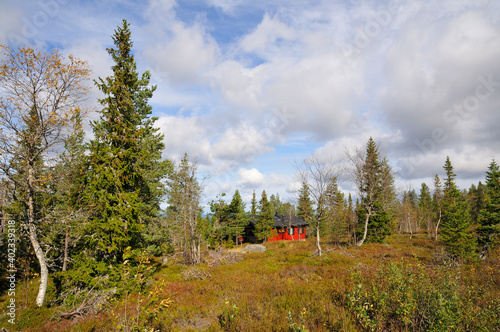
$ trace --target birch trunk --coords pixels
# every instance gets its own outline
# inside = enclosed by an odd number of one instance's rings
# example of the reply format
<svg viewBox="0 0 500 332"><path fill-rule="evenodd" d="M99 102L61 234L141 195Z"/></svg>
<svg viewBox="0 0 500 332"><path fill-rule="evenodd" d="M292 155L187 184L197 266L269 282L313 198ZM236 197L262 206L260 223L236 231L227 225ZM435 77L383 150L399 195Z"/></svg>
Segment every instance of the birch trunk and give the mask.
<svg viewBox="0 0 500 332"><path fill-rule="evenodd" d="M367 234L368 223L371 216L372 216L372 212L371 207L368 207L365 219L364 231L362 239L357 242L355 246L360 247L364 242L366 240Z"/></svg>
<svg viewBox="0 0 500 332"><path fill-rule="evenodd" d="M34 181L33 176L33 170L31 167L28 171L28 188L29 186L28 195L28 223L29 237L35 253L40 265L40 277L41 277L38 295L37 294L36 301L37 304L40 308L44 302L47 289L48 281L48 269L45 254L42 249L39 242L36 231L35 222L34 192L32 191Z"/></svg>
<svg viewBox="0 0 500 332"><path fill-rule="evenodd" d="M317 220L316 233L316 243L318 251L318 255L321 256L322 256L322 249L320 245L320 237L319 224L319 220Z"/></svg>
<svg viewBox="0 0 500 332"><path fill-rule="evenodd" d="M63 264L62 271L66 271L67 269L68 254L69 240L69 229L67 225L66 227L65 242L64 247L64 251Z"/></svg>

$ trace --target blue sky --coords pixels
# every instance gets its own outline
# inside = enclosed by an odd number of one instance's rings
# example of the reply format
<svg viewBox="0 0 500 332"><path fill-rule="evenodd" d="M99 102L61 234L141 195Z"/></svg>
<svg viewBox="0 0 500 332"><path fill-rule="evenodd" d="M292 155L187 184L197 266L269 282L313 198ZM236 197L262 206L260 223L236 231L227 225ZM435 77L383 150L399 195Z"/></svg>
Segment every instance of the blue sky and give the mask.
<svg viewBox="0 0 500 332"><path fill-rule="evenodd" d="M124 17L130 22L138 69L152 71L152 81L158 88L151 102L166 143L165 157L178 161L186 151L198 163L200 172L211 176L204 182L206 202L222 191L230 196L237 187L248 201L254 189L259 196L263 189L292 202L296 197L297 181L294 175L294 161L299 161L316 152L321 158L332 158L340 163L345 162L345 150L364 147L369 137L373 137L395 170L398 190L418 189L423 181L432 187L433 174L443 174L442 166L448 154L458 176L458 183L463 189L483 179L491 158L500 159L500 15L500 2L491 0L459 1L311 1L307 2L220 0L183 1L161 0L138 1L0 0L0 43L11 47L31 46L47 50L54 48L88 61L96 78L109 76L111 61L105 50L112 45L111 34ZM99 107L94 100L100 95L95 90L88 102L88 108ZM356 193L347 179L342 185L343 189Z"/></svg>

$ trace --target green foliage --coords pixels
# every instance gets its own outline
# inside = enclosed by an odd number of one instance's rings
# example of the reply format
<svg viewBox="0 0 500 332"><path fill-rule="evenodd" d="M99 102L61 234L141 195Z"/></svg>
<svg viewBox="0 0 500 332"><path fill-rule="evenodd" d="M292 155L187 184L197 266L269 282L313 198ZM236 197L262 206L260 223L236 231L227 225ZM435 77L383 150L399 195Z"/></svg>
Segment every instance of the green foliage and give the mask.
<svg viewBox="0 0 500 332"><path fill-rule="evenodd" d="M113 75L105 79L100 78L96 84L106 97L98 101L103 105L100 120L92 123L95 138L88 145L90 153L87 160L84 187L82 194L83 203L92 207L92 213L85 231L84 241L88 248L93 248L93 257L98 260L118 263L123 261L123 251L127 246L139 247L141 243L141 236L145 223L158 214L160 200L165 191L161 181L170 169L170 162L161 160L161 155L164 145L162 141L163 137L154 126L156 119L149 117L152 108L147 104L156 87L148 88L150 75L147 71L140 77L136 70L136 65L132 51L129 24L124 20L123 25L116 30L113 39L115 47L107 50L115 63L112 68Z"/></svg>
<svg viewBox="0 0 500 332"><path fill-rule="evenodd" d="M250 215L257 215L257 207L258 209L257 203L255 191L253 191L251 203Z"/></svg>
<svg viewBox="0 0 500 332"><path fill-rule="evenodd" d="M297 217L303 220L311 225L315 222L315 215L313 207L313 202L310 196L310 192L307 183L303 182L301 188L299 192L299 196L297 204ZM312 236L312 232L314 231L314 227L307 227L306 230L308 232L307 236Z"/></svg>
<svg viewBox="0 0 500 332"><path fill-rule="evenodd" d="M438 267L432 272L427 271L420 264L412 265L401 263L390 262L383 265L374 277L363 277L359 271L353 271L351 275L353 286L346 296L348 307L364 329L373 331L392 330L458 331L488 331L499 327L498 322L494 323L499 313L498 303L491 299L487 305L482 304L484 310L472 312L472 308L480 303L480 298L485 289L464 284L462 275L457 268L449 265Z"/></svg>
<svg viewBox="0 0 500 332"><path fill-rule="evenodd" d="M359 170L358 179L358 185L361 196L361 201L357 211L360 222L358 226L357 236L363 238L358 243L358 245L362 244L365 239L369 242L381 242L390 232L390 226L395 217L396 212L395 205L395 197L394 180L391 169L386 158L380 159L380 155L377 145L371 136L367 144L365 158Z"/></svg>
<svg viewBox="0 0 500 332"><path fill-rule="evenodd" d="M446 245L449 252L457 256L467 259L473 259L476 248L476 240L471 231L470 226L470 217L467 202L457 188L454 181L455 175L448 156L444 168L447 174L445 185L441 234L441 239Z"/></svg>
<svg viewBox="0 0 500 332"><path fill-rule="evenodd" d="M259 202L259 215L255 227L255 234L258 239L264 240L272 236L271 230L272 230L274 223L274 213L271 205L267 198L267 193L266 195L265 189L262 193L261 199Z"/></svg>
<svg viewBox="0 0 500 332"><path fill-rule="evenodd" d="M234 194L231 202L228 207L228 211L229 215L225 233L231 240L234 239L238 241L239 236L243 236L245 228L249 221L247 214L245 211L245 204L242 199L238 190L236 190Z"/></svg>
<svg viewBox="0 0 500 332"><path fill-rule="evenodd" d="M484 206L481 210L478 218L480 226L476 231L479 236L479 241L481 245L486 246L493 242L500 232L500 168L494 159L490 164L486 176L486 189Z"/></svg>

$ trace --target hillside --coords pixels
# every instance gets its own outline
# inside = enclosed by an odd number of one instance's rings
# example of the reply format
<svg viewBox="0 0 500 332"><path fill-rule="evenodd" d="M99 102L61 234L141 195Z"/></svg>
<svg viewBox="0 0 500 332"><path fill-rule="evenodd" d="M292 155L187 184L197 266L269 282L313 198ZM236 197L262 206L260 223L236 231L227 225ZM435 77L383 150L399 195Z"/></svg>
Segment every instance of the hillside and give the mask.
<svg viewBox="0 0 500 332"><path fill-rule="evenodd" d="M313 256L315 245L312 240L266 243L267 252L240 254L237 248L219 252L203 252L204 263L197 266L185 266L175 254L165 259L151 258L141 260L139 272L127 279L133 292L113 297L96 312L67 319L59 317L62 309L50 301L55 285L49 285L48 307L36 308L33 294L36 294L36 280L19 283L17 299L19 306L24 300L29 285L28 307L18 309L15 330L7 321L8 317L2 316L0 324L9 331L277 331L345 331L375 330L414 331L424 330L447 331L467 330L478 331L494 331L500 329L500 267L498 250L486 260L472 265L463 265L448 259L443 249L422 234L410 239L408 235L391 235L384 244L366 244L360 248L326 245L323 257ZM5 307L7 298L5 293L0 300Z"/></svg>

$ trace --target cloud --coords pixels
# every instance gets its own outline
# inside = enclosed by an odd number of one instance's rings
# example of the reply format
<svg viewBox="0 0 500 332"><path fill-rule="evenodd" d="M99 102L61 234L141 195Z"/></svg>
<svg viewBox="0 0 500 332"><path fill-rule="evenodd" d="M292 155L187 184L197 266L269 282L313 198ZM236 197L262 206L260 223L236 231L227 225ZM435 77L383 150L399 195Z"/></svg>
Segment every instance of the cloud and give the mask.
<svg viewBox="0 0 500 332"><path fill-rule="evenodd" d="M497 92L500 88L500 64L497 60L500 56L500 33L498 22L491 21L488 17L488 8L464 12L445 19L428 22L428 13L422 12L402 29L387 54L385 70L387 85L380 89L381 102L387 122L390 126L403 134L403 140L392 148L404 161L412 158L420 161L413 163L416 169L427 164L426 158L432 162L434 155L441 155L451 149L455 150L467 143L487 148L491 151L496 150L498 137L493 136L492 123L498 123L500 116L497 111L500 100L500 96ZM406 174L406 176L415 176L418 174Z"/></svg>
<svg viewBox="0 0 500 332"><path fill-rule="evenodd" d="M202 118L194 117L187 118L172 116L161 116L156 123L164 137L165 148L164 152L166 156L172 160L180 160L186 152L190 156L190 160L203 165L211 164L213 161L210 150L210 143L207 138L207 133Z"/></svg>
<svg viewBox="0 0 500 332"><path fill-rule="evenodd" d="M212 147L212 151L214 158L225 161L226 161L229 167L236 167L240 164L250 163L256 156L273 151L274 150L267 145L269 139L261 132L254 127L244 124L240 124L240 126L228 128L215 142Z"/></svg>
<svg viewBox="0 0 500 332"><path fill-rule="evenodd" d="M148 33L143 36L149 41L142 52L149 66L164 74L163 78L174 84L195 84L203 81L204 73L217 63L220 51L217 44L210 34L206 32L204 24L202 19L195 21L192 25L188 25L176 18L174 9L176 4L172 1L166 1L152 0L145 15L149 22L145 29Z"/></svg>
<svg viewBox="0 0 500 332"><path fill-rule="evenodd" d="M286 41L294 39L294 30L286 25L286 24L280 21L278 17L271 17L266 13L263 18L262 21L252 33L248 34L241 39L240 46L243 51L256 54L263 57L267 57L268 54L273 53L271 49L276 48L280 45L286 45ZM279 49L274 50L281 52L284 50ZM285 42L284 44L281 44L281 40Z"/></svg>
<svg viewBox="0 0 500 332"><path fill-rule="evenodd" d="M238 181L237 186L245 187L249 187L251 186L256 187L260 187L263 183L265 176L255 168L249 169L241 168L238 172L240 179L240 181Z"/></svg>
<svg viewBox="0 0 500 332"><path fill-rule="evenodd" d="M234 15L237 7L241 5L243 1L241 0L206 0L209 5L221 10L224 13L228 15Z"/></svg>

